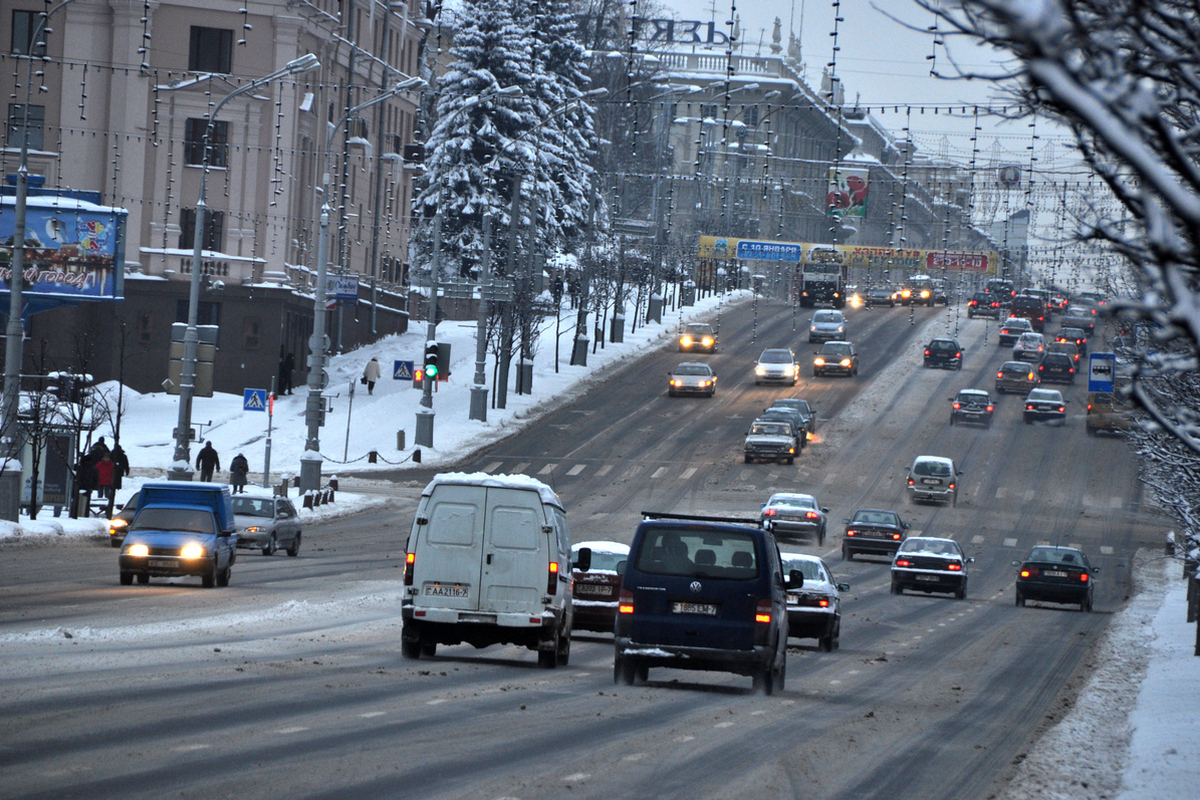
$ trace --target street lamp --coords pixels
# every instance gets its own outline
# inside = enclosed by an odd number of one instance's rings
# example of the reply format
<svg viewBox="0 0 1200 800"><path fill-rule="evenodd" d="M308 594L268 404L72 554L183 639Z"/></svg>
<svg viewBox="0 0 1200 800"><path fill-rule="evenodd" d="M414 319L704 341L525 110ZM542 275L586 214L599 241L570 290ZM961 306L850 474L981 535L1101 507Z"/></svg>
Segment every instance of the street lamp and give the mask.
<svg viewBox="0 0 1200 800"><path fill-rule="evenodd" d="M187 324L184 336L184 353L181 368L178 417L175 438L174 460L168 472L169 480L191 480L193 475L190 456L190 441L192 402L195 391L195 381L199 336L197 324L206 216L206 188L210 156L210 143L218 111L230 100L282 77L311 71L321 66L315 54L307 54L288 62L285 66L234 90L216 103L209 115L202 143L203 151L199 195L194 215L194 241Z"/></svg>
<svg viewBox="0 0 1200 800"><path fill-rule="evenodd" d="M308 393L305 417L307 429L305 450L301 458L300 488L302 492L319 489L320 485L322 461L319 438L324 400L324 369L326 354L326 290L330 216L329 194L331 153L335 136L353 116L365 109L387 100L402 92L421 87L427 87L427 83L419 77L413 77L399 83L391 89L370 100L348 109L336 124L329 127L323 152L322 193L323 203L320 216L320 230L318 243L316 284L314 292L314 326L310 341L310 353L308 363Z"/></svg>
<svg viewBox="0 0 1200 800"><path fill-rule="evenodd" d="M9 282L10 298L6 334L6 356L3 392L0 398L0 453L4 458L0 463L0 517L10 521L17 521L19 514L22 472L12 459L19 457L21 445L17 431L20 382L20 368L23 362L23 279L28 187L28 126L31 84L33 75L32 64L50 16L74 0L63 0L43 14L29 37L28 44L25 95L20 124L20 153L14 201L14 226L12 266Z"/></svg>

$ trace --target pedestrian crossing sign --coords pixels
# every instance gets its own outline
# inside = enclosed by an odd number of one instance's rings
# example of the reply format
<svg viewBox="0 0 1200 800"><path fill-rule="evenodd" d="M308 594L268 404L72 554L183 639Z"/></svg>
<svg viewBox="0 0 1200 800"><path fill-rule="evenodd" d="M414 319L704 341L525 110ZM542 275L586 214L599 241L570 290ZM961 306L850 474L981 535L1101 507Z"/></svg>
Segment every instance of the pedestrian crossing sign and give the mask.
<svg viewBox="0 0 1200 800"><path fill-rule="evenodd" d="M411 360L394 360L393 378L396 380L413 380L414 376L414 362Z"/></svg>
<svg viewBox="0 0 1200 800"><path fill-rule="evenodd" d="M267 411L267 391L260 389L244 389L244 395L243 408L247 411Z"/></svg>

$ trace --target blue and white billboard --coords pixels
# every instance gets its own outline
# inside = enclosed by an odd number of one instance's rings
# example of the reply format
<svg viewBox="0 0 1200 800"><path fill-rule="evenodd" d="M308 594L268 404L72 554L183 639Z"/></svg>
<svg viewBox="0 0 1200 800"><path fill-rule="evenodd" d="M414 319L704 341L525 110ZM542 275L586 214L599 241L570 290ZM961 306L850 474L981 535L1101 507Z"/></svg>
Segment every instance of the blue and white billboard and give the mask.
<svg viewBox="0 0 1200 800"><path fill-rule="evenodd" d="M23 283L23 294L49 296L65 299L111 299L120 296L124 266L126 210L98 205L78 199L50 196L34 196L27 199ZM0 197L0 293L9 292L14 249L15 197Z"/></svg>
<svg viewBox="0 0 1200 800"><path fill-rule="evenodd" d="M1089 355L1088 392L1114 392L1116 367L1116 358L1114 353L1094 352Z"/></svg>

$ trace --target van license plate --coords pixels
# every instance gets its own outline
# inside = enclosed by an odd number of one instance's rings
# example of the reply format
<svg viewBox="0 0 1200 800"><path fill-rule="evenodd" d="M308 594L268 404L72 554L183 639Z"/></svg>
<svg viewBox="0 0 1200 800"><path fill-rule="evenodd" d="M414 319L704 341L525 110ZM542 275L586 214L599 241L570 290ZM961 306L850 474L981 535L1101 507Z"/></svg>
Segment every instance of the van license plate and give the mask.
<svg viewBox="0 0 1200 800"><path fill-rule="evenodd" d="M1047 577L1064 578L1068 576L1067 572L1063 571L1047 570L1042 573Z"/></svg>
<svg viewBox="0 0 1200 800"><path fill-rule="evenodd" d="M425 587L425 596L436 596L458 598L464 598L468 597L469 591L468 587L458 586L442 586L434 585Z"/></svg>
<svg viewBox="0 0 1200 800"><path fill-rule="evenodd" d="M153 568L170 568L176 566L175 562L171 560L159 559L149 559L147 562L147 566Z"/></svg>
<svg viewBox="0 0 1200 800"><path fill-rule="evenodd" d="M712 604L705 604L685 602L677 602L673 604L673 613L682 614L694 614L714 616L717 614L717 606Z"/></svg>

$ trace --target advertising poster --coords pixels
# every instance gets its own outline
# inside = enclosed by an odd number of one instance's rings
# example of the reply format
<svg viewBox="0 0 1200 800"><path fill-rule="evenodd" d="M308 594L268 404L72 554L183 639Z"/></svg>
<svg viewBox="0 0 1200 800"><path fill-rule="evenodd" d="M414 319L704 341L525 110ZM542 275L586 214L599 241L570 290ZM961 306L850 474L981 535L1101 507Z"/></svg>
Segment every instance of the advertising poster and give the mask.
<svg viewBox="0 0 1200 800"><path fill-rule="evenodd" d="M124 268L124 225L127 214L124 210L98 206L84 201L52 197L30 197L27 201L23 290L26 294L98 299L115 298L119 282L117 271ZM10 284L13 256L15 213L14 197L4 197L0 205L0 292L7 292Z"/></svg>
<svg viewBox="0 0 1200 800"><path fill-rule="evenodd" d="M765 242L727 237L700 236L697 253L699 259L721 261L750 256L759 260L792 260L797 257L806 270L820 272L835 268L883 269L935 273L945 270L963 273L993 274L1000 258L996 252L962 252L958 251L786 242L779 241Z"/></svg>
<svg viewBox="0 0 1200 800"><path fill-rule="evenodd" d="M827 215L837 217L851 217L862 218L866 216L866 208L869 184L869 170L844 168L830 168L827 201Z"/></svg>

